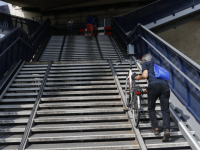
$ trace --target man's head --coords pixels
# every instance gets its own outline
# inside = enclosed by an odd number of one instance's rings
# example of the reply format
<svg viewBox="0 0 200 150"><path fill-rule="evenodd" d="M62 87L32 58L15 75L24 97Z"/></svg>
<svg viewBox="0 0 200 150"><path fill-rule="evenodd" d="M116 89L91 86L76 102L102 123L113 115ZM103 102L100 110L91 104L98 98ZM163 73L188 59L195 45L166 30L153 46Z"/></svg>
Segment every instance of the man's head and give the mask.
<svg viewBox="0 0 200 150"><path fill-rule="evenodd" d="M143 63L146 62L152 61L153 58L152 57L150 54L145 54L142 58Z"/></svg>

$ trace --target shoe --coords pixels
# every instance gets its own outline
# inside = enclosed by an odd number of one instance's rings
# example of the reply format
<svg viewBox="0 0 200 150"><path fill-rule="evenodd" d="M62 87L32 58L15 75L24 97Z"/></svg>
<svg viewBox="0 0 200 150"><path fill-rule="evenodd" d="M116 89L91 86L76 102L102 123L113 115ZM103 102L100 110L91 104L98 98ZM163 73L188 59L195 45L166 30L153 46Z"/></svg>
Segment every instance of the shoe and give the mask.
<svg viewBox="0 0 200 150"><path fill-rule="evenodd" d="M170 133L169 129L166 129L166 130L163 137L162 142L168 142L170 137Z"/></svg>
<svg viewBox="0 0 200 150"><path fill-rule="evenodd" d="M155 135L159 135L160 134L159 129L160 128L155 128L151 130L153 134L154 133Z"/></svg>

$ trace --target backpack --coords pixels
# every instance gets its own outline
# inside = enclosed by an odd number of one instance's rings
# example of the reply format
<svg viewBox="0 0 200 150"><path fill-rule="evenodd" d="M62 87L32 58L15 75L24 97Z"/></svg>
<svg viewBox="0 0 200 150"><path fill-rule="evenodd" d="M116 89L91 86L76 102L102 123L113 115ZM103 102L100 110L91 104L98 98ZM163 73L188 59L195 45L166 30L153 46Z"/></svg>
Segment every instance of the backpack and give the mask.
<svg viewBox="0 0 200 150"><path fill-rule="evenodd" d="M154 64L154 70L155 76L154 76L150 74L148 75L155 77L159 79L165 80L169 80L169 72L160 66L156 64Z"/></svg>

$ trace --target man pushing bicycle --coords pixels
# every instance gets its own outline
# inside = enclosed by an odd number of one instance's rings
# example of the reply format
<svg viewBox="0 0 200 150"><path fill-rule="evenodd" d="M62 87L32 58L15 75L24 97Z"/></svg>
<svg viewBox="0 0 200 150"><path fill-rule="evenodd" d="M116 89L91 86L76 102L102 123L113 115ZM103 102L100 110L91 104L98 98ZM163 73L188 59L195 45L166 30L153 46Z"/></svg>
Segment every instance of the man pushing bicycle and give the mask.
<svg viewBox="0 0 200 150"><path fill-rule="evenodd" d="M152 56L149 54L147 54L142 57L142 75L138 75L134 74L132 76L133 79L138 80L144 79L148 79L149 84L148 87L148 110L152 128L152 132L156 135L160 134L159 133L159 127L157 121L156 113L155 109L156 101L159 97L160 101L161 109L163 119L164 135L162 141L165 142L169 141L170 133L170 118L169 103L170 91L169 86L167 80L163 79L157 77L155 71L155 65L153 61Z"/></svg>

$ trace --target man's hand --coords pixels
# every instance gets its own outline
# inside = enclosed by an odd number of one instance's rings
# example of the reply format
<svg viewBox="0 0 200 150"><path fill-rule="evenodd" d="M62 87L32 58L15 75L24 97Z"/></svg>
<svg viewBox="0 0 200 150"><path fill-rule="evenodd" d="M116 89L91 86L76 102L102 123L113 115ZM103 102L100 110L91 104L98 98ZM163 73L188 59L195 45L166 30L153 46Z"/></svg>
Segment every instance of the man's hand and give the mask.
<svg viewBox="0 0 200 150"><path fill-rule="evenodd" d="M139 76L135 73L132 75L132 79L135 79L135 77Z"/></svg>

